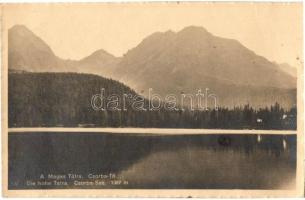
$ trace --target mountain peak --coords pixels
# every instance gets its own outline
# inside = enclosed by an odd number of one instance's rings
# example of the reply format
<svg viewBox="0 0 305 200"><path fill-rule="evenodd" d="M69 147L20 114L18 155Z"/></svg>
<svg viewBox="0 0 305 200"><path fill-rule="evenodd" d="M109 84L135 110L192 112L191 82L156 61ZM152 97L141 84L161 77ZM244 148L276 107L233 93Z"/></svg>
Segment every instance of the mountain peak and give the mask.
<svg viewBox="0 0 305 200"><path fill-rule="evenodd" d="M50 47L40 38L36 35L24 25L16 25L9 29L8 33L9 57L9 69L20 69L25 70L23 66L28 66L27 71L35 71L39 69L47 71L57 67L58 62L58 58L54 54Z"/></svg>
<svg viewBox="0 0 305 200"><path fill-rule="evenodd" d="M150 45L154 45L155 42L160 42L160 40L164 41L160 43L165 43L177 38L177 37L181 39L187 39L185 38L191 39L191 40L195 38L200 39L208 38L213 35L207 31L204 27L196 26L189 26L184 28L181 31L177 32L171 31L173 30L168 30L164 32L156 32L150 35L143 39L143 43L145 44L147 43Z"/></svg>
<svg viewBox="0 0 305 200"><path fill-rule="evenodd" d="M23 30L21 29L25 30L28 30L29 32L29 30L25 25L21 24L18 24L14 25L14 26L10 28L10 30L14 29L18 29Z"/></svg>
<svg viewBox="0 0 305 200"><path fill-rule="evenodd" d="M52 55L53 53L49 46L40 38L36 35L29 29L24 25L15 25L9 29L8 37L9 43L11 46L15 46L16 50L18 50L20 48L24 49L28 52L28 48L34 48L37 50L39 50L51 53Z"/></svg>
<svg viewBox="0 0 305 200"><path fill-rule="evenodd" d="M101 56L101 55L105 56L104 55L113 57L113 55L112 55L106 51L102 49L100 49L96 51L91 55Z"/></svg>
<svg viewBox="0 0 305 200"><path fill-rule="evenodd" d="M208 32L207 29L203 28L205 27L197 26L189 26L184 28L179 32L177 33L184 34L195 34L193 33L207 34L211 35L212 34Z"/></svg>
<svg viewBox="0 0 305 200"><path fill-rule="evenodd" d="M106 51L102 49L100 49L94 52L90 55L82 59L82 61L86 61L101 60L110 60L115 59L115 56L114 56Z"/></svg>
<svg viewBox="0 0 305 200"><path fill-rule="evenodd" d="M33 33L24 25L15 25L9 29L9 33L13 33L17 34L16 33L20 35L25 35L30 34L34 35L34 33Z"/></svg>

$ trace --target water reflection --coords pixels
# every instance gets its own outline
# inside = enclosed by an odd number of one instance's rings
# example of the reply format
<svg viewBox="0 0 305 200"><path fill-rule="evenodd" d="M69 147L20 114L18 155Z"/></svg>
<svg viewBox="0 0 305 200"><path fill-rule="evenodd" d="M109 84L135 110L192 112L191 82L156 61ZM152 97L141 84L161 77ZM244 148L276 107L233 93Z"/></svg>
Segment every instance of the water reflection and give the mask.
<svg viewBox="0 0 305 200"><path fill-rule="evenodd" d="M13 189L32 188L25 185L25 180L37 179L42 174L56 174L79 173L85 177L89 174L116 173L128 180L130 184L123 186L111 186L111 188L190 188L229 189L233 188L240 189L270 189L285 188L285 183L289 183L290 188L295 186L296 152L296 135L242 135L238 134L226 135L162 135L95 133L19 133L9 135L9 188ZM92 186L88 187L68 185L69 188L105 188L105 186ZM41 186L41 188L50 188L50 186ZM59 187L52 186L51 188L63 188L63 186Z"/></svg>

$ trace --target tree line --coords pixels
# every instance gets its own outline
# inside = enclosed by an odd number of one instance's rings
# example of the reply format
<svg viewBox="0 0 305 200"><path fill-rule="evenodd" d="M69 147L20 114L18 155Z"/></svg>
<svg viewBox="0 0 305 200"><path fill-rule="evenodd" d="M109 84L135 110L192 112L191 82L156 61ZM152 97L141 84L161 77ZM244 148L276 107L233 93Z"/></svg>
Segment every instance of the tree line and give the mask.
<svg viewBox="0 0 305 200"><path fill-rule="evenodd" d="M268 107L258 109L252 108L249 104L232 108L221 107L216 110L192 110L186 109L182 110L172 111L161 109L154 111L139 111L132 109L130 104L127 104L127 109L116 111L106 110L102 111L93 109L90 102L93 95L99 93L102 86L107 94L137 94L132 89L117 81L94 75L71 73L9 73L8 95L9 109L9 127L113 127L129 127L162 128L200 128L223 129L276 129L295 130L297 125L296 123L297 109L294 107L288 110L284 110L278 103Z"/></svg>

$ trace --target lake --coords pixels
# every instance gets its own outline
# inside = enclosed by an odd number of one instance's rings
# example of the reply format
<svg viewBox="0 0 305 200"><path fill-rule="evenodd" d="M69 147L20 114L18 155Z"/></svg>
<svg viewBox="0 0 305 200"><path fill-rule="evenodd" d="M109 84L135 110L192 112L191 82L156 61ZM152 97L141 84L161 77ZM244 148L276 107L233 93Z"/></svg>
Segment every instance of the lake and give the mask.
<svg viewBox="0 0 305 200"><path fill-rule="evenodd" d="M20 132L18 133L9 133L9 164L9 189L36 189L47 188L51 189L78 188L119 188L162 189L290 189L295 187L296 171L296 135L216 134L165 135L144 133L129 133L73 132Z"/></svg>

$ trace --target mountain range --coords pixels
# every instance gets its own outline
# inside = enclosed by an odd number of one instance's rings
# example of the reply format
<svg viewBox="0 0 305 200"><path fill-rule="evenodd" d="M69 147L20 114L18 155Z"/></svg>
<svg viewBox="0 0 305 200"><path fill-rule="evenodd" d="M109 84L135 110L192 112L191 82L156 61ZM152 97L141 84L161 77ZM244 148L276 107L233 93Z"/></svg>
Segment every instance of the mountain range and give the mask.
<svg viewBox="0 0 305 200"><path fill-rule="evenodd" d="M199 89L207 88L218 97L218 105L230 107L249 104L255 107L264 107L278 102L284 107L293 107L296 103L296 79L289 66L274 63L250 50L236 40L223 38L215 36L202 27L190 26L178 32L171 31L154 33L146 38L138 45L119 58L103 50L97 50L92 54L80 60L67 60L59 58L45 42L23 25L17 25L9 29L8 37L9 51L8 56L9 70L35 72L69 72L88 73L114 79L124 83L138 92L146 96L149 88L163 97L168 94L195 93Z"/></svg>
<svg viewBox="0 0 305 200"><path fill-rule="evenodd" d="M8 38L8 57L9 69L14 70L18 70L32 72L70 72L89 73L106 76L107 73L111 72L111 68L118 63L119 59L103 50L97 50L92 54L80 60L68 60L62 59L55 55L49 46L41 39L26 27L22 25L17 25L9 29Z"/></svg>

